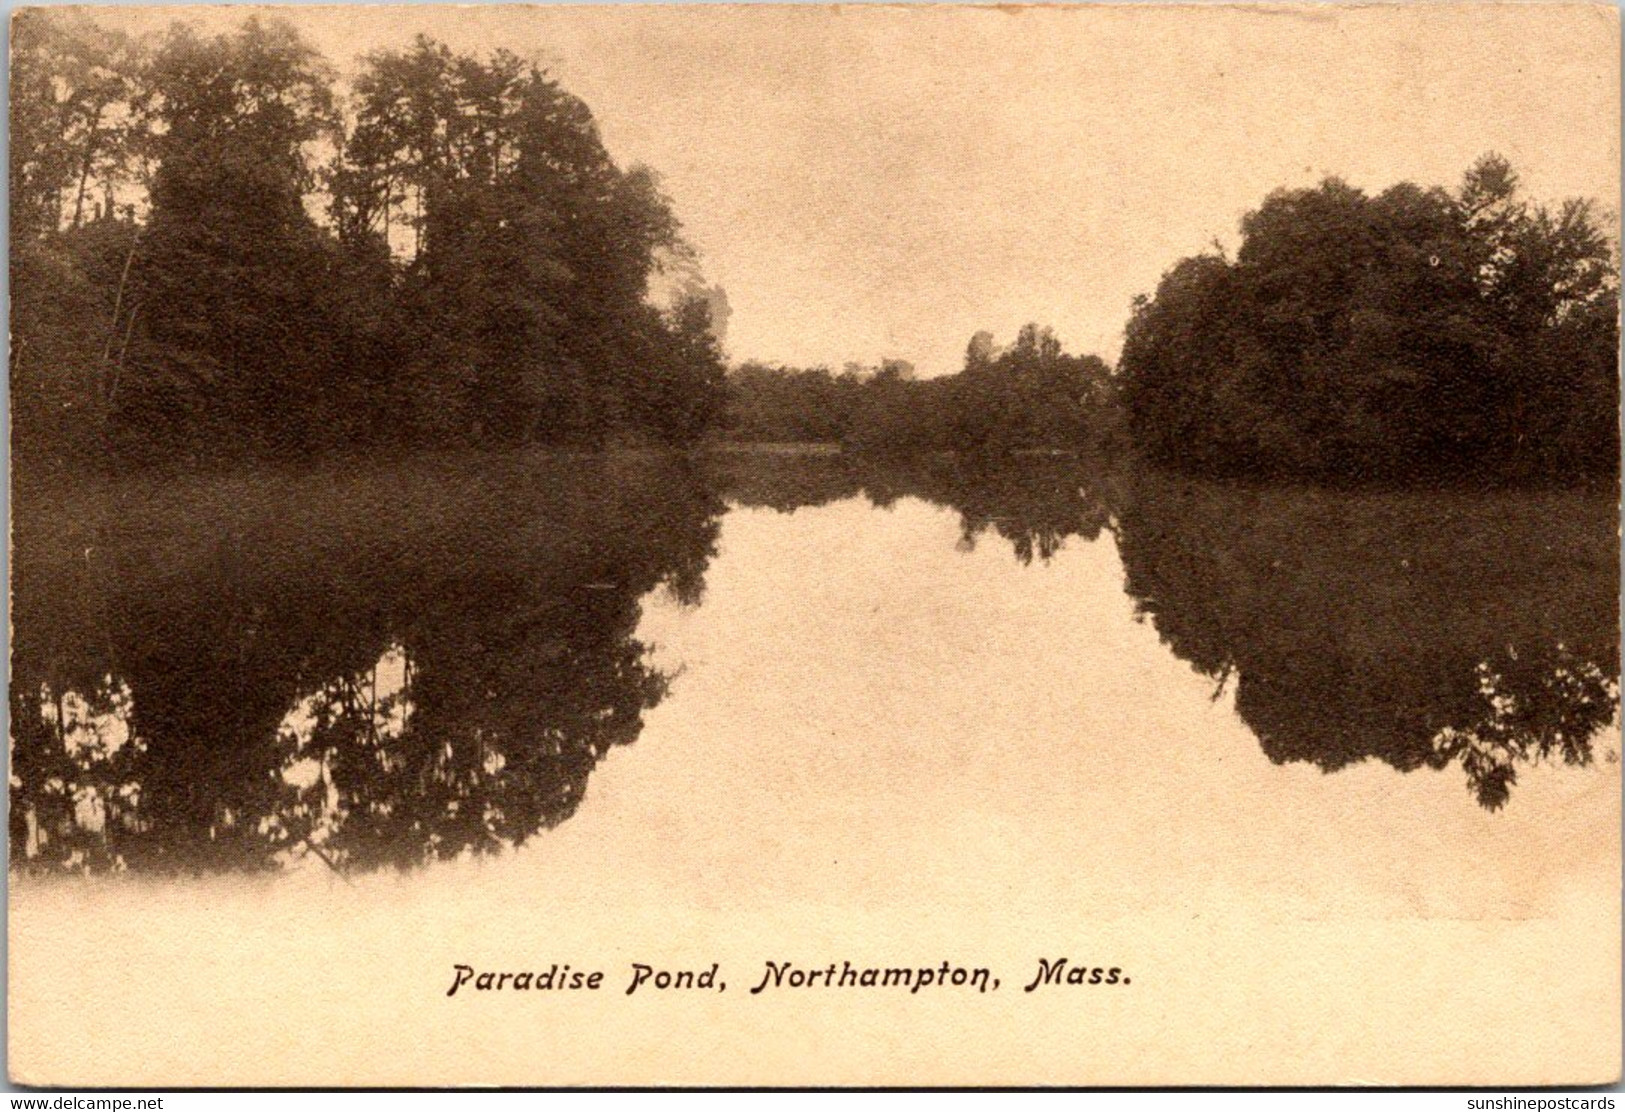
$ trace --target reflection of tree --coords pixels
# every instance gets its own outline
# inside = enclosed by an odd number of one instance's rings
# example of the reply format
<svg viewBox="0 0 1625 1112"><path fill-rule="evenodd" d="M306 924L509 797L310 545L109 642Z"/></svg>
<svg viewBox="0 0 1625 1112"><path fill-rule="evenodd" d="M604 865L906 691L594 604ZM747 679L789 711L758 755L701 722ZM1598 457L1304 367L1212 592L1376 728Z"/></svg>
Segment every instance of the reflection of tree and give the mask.
<svg viewBox="0 0 1625 1112"><path fill-rule="evenodd" d="M683 464L653 456L418 471L402 479L269 479L248 492L204 492L197 506L171 507L162 496L85 500L65 522L38 505L16 540L12 846L17 868L203 871L271 868L310 851L347 870L492 851L569 818L582 798L589 773L610 746L632 742L667 685L635 637L642 596L662 585L682 603L698 601L721 507ZM165 564L177 531L199 556ZM78 533L100 512L103 527Z"/></svg>
<svg viewBox="0 0 1625 1112"><path fill-rule="evenodd" d="M768 507L785 513L863 494L872 504L885 508L908 496L956 511L961 517L961 546L970 551L982 535L990 531L1009 542L1020 563L1051 559L1070 536L1093 542L1110 519L1106 493L1112 482L1110 470L1094 458L1069 456L1023 456L993 460L960 460L949 458L892 459L852 455L739 454L724 459L717 465L724 494L737 505Z"/></svg>
<svg viewBox="0 0 1625 1112"><path fill-rule="evenodd" d="M1516 780L1516 764L1559 755L1569 765L1589 764L1592 756L1591 737L1612 718L1618 698L1618 682L1593 661L1579 658L1560 642L1547 654L1524 660L1509 657L1494 667L1481 662L1477 670L1482 710L1478 718L1459 727L1446 727L1433 738L1436 755L1445 761L1459 760L1480 803L1492 810L1504 805Z"/></svg>
<svg viewBox="0 0 1625 1112"><path fill-rule="evenodd" d="M930 500L951 506L961 514L962 545L973 548L977 537L990 530L1010 543L1019 562L1029 565L1035 556L1046 562L1059 552L1068 537L1078 537L1087 542L1096 541L1109 519L1100 473L1069 459L1034 459L1022 465L1006 465L983 471L952 470L948 483L923 495Z"/></svg>
<svg viewBox="0 0 1625 1112"><path fill-rule="evenodd" d="M722 453L712 459L709 466L724 497L734 504L751 508L764 507L783 513L792 513L804 507L818 507L859 495L863 489L853 458L845 454L751 451Z"/></svg>
<svg viewBox="0 0 1625 1112"><path fill-rule="evenodd" d="M13 734L11 774L14 802L11 813L14 860L46 853L67 866L96 870L112 865L104 829L132 829L139 785L135 777L143 746L130 738L126 727L129 699L127 688L104 684L69 690L40 679L24 688L14 684L11 695ZM25 805L17 806L17 790L27 785L34 789Z"/></svg>
<svg viewBox="0 0 1625 1112"><path fill-rule="evenodd" d="M1273 762L1310 761L1328 772L1373 756L1403 771L1461 762L1475 797L1492 810L1506 803L1517 765L1549 757L1585 764L1594 733L1614 716L1618 698L1617 547L1612 496L1585 492L1388 493L1224 486L1143 473L1118 514L1118 539L1129 592L1171 650L1223 686L1234 682L1236 708Z"/></svg>
<svg viewBox="0 0 1625 1112"><path fill-rule="evenodd" d="M650 666L633 634L639 617L638 596L623 591L583 589L573 598L527 611L508 609L512 594L465 600L477 610L448 605L414 624L400 688L382 706L357 682L327 688L313 709L317 724L294 758L318 761L322 773L307 803L313 837L341 864L370 868L495 850L570 818L583 797L588 775L611 746L633 742L642 728L642 713L662 700L668 680Z"/></svg>

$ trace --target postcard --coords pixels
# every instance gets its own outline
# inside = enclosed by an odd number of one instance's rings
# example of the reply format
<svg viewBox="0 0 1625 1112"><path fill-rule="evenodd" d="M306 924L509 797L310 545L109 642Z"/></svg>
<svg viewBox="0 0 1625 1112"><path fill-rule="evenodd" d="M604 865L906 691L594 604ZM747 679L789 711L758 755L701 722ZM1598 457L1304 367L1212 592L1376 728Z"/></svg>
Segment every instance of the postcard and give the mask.
<svg viewBox="0 0 1625 1112"><path fill-rule="evenodd" d="M962 6L922 5L41 6L13 12L10 47L11 602L8 1073L16 1085L67 1087L1541 1086L1606 1084L1620 1077L1619 11L1592 4Z"/></svg>

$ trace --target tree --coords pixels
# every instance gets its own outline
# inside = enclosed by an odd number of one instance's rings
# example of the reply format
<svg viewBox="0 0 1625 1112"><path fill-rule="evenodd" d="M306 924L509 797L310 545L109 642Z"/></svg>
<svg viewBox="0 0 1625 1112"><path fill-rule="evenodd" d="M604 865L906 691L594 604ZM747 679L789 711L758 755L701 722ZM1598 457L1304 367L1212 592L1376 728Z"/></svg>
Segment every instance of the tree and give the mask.
<svg viewBox="0 0 1625 1112"><path fill-rule="evenodd" d="M1252 474L1309 474L1343 478L1533 477L1617 472L1617 287L1611 246L1589 202L1569 201L1554 210L1517 200L1517 178L1506 161L1491 154L1473 166L1456 194L1403 182L1373 197L1332 178L1313 189L1278 191L1242 220L1243 242L1234 262L1210 254L1182 260L1164 276L1154 298L1136 301L1121 361L1121 391L1136 440L1151 458L1194 468Z"/></svg>
<svg viewBox="0 0 1625 1112"><path fill-rule="evenodd" d="M150 218L137 264L131 314L140 314L145 335L141 371L119 403L125 443L139 453L186 451L205 456L293 452L312 445L312 420L336 371L332 348L330 250L304 203L315 182L309 147L329 133L332 117L328 74L313 51L285 24L251 19L236 33L205 39L179 26L162 46L151 72L151 91L159 124Z"/></svg>
<svg viewBox="0 0 1625 1112"><path fill-rule="evenodd" d="M1052 330L1030 323L1022 327L1012 347L995 352L990 333L978 333L968 346L965 368L954 380L954 421L957 446L964 450L998 452L1024 448L1078 448L1091 444L1104 423L1101 417L1110 400L1110 368L1096 356L1068 356Z"/></svg>
<svg viewBox="0 0 1625 1112"><path fill-rule="evenodd" d="M141 146L143 121L136 107L144 74L142 45L123 34L102 29L81 13L40 9L19 13L14 22L11 75L11 384L17 465L26 472L37 464L81 467L101 452L110 396L124 352L127 329L121 299L135 237L128 203L116 203L126 195ZM101 202L92 199L92 186L100 186Z"/></svg>
<svg viewBox="0 0 1625 1112"><path fill-rule="evenodd" d="M702 295L692 294L680 298L667 319L658 320L658 349L653 358L645 402L649 407L648 422L661 438L675 444L692 444L709 428L719 422L726 404L726 368L720 344L713 333L710 301Z"/></svg>
<svg viewBox="0 0 1625 1112"><path fill-rule="evenodd" d="M25 244L63 225L78 227L91 214L87 206L93 184L102 183L109 196L130 169L140 142L142 121L137 110L145 58L142 44L124 33L100 27L81 12L36 9L18 13L14 23L11 61L10 208L14 241Z"/></svg>
<svg viewBox="0 0 1625 1112"><path fill-rule="evenodd" d="M620 171L604 148L590 110L535 66L501 50L482 62L420 36L409 50L372 55L356 85L355 119L334 176L336 219L342 239L380 238L403 262L402 298L419 327L418 355L404 381L428 438L581 439L598 443L619 424L648 420L636 397L659 354L658 321L645 297L660 254L678 249L677 224L652 172L640 167ZM685 400L678 411L707 411L699 398Z"/></svg>

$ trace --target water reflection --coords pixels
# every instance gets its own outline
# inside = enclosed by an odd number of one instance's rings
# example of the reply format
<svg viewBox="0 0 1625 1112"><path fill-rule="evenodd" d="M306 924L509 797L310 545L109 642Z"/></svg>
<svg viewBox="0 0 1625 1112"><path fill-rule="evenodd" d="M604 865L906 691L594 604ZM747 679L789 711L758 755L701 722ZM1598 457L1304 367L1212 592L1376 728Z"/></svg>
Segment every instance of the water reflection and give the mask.
<svg viewBox="0 0 1625 1112"><path fill-rule="evenodd" d="M1062 455L1034 455L996 463L940 457L899 461L863 456L740 455L719 460L715 468L729 501L746 507L766 507L785 512L861 496L882 510L908 496L951 510L960 516L960 549L971 552L986 533L1006 541L1021 564L1052 559L1070 537L1092 543L1110 522L1113 494L1121 485L1121 473L1101 460Z"/></svg>
<svg viewBox="0 0 1625 1112"><path fill-rule="evenodd" d="M1491 810L1506 805L1520 765L1547 758L1580 765L1592 760L1592 736L1614 717L1619 691L1616 509L1611 491L1384 493L1230 487L1147 473L1136 476L1118 517L1117 538L1129 593L1172 651L1216 681L1215 697L1233 683L1236 709L1273 762L1308 761L1329 772L1371 757L1402 771L1459 764L1477 801Z"/></svg>
<svg viewBox="0 0 1625 1112"><path fill-rule="evenodd" d="M962 551L994 538L1021 566L1055 560L1067 546L1114 538L1128 594L1171 651L1213 680L1274 762L1308 761L1329 772L1372 757L1403 771L1459 767L1480 805L1505 806L1523 765L1542 759L1583 765L1618 704L1617 537L1613 496L1581 492L1408 495L1232 487L1114 469L1092 460L1032 457L995 466L928 460L905 465L844 457L741 454L691 460L644 456L417 461L393 470L121 484L115 491L19 492L14 551L11 817L12 867L28 871L252 872L317 861L345 873L493 852L570 818L609 749L632 743L672 686L637 634L650 591L699 607L727 505L786 513L859 497L880 510L912 497L955 513ZM847 554L835 547L797 555L840 577Z"/></svg>
<svg viewBox="0 0 1625 1112"><path fill-rule="evenodd" d="M1478 803L1493 811L1507 804L1520 766L1548 758L1579 766L1592 761L1594 735L1613 719L1619 702L1616 494L1595 490L1372 492L1224 485L1071 457L1038 457L992 466L941 459L905 465L835 456L736 461L727 489L732 501L784 511L862 495L879 508L911 496L959 513L963 549L989 531L1007 541L1020 563L1051 559L1071 537L1090 543L1108 526L1114 531L1129 593L1174 653L1215 680L1215 699L1234 682L1237 711L1274 762L1308 761L1329 772L1372 757L1403 771L1459 764Z"/></svg>
<svg viewBox="0 0 1625 1112"><path fill-rule="evenodd" d="M12 805L13 866L29 870L194 872L275 868L311 854L346 872L496 850L570 817L582 799L590 771L609 748L631 742L668 687L635 635L643 595L660 586L686 605L698 603L721 509L706 485L675 462L649 458L452 468L341 483L286 476L246 492L201 482L173 502L157 496L136 508L83 498L71 515L20 512L15 556Z"/></svg>

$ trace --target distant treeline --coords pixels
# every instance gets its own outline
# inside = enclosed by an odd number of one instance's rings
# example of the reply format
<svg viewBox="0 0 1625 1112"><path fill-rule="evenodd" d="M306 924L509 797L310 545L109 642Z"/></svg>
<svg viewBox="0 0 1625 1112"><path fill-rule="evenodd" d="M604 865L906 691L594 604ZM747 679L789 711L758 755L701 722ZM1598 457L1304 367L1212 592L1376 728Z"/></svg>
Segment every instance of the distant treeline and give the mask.
<svg viewBox="0 0 1625 1112"><path fill-rule="evenodd" d="M1519 200L1517 174L1500 156L1486 155L1470 169L1456 192L1401 183L1373 198L1333 178L1312 189L1278 191L1242 220L1242 243L1233 261L1219 251L1182 260L1164 275L1154 297L1137 298L1116 372L1096 357L1065 355L1051 332L1030 326L1002 353L980 332L957 375L914 382L905 363L887 362L875 371L782 368L749 363L731 373L726 436L749 441L830 441L869 451L903 454L940 450L996 452L1028 448L1113 448L1130 441L1153 462L1207 474L1394 482L1469 478L1499 482L1617 475L1619 462L1619 288L1615 247L1590 201L1570 200L1553 209Z"/></svg>
<svg viewBox="0 0 1625 1112"><path fill-rule="evenodd" d="M1470 169L1456 193L1404 183L1373 197L1332 178L1316 188L1276 192L1242 221L1242 242L1234 261L1217 252L1184 259L1165 274L1153 298L1139 298L1127 328L1118 381L1134 439L1153 460L1210 473L1395 480L1471 477L1503 481L1618 474L1618 277L1614 248L1590 202L1570 200L1554 210L1517 199L1517 177L1505 159L1487 154Z"/></svg>
<svg viewBox="0 0 1625 1112"><path fill-rule="evenodd" d="M669 204L648 169L619 169L605 150L589 108L530 63L502 50L476 59L419 36L408 49L370 54L341 97L330 68L284 23L249 18L236 32L207 38L179 24L157 43L102 28L79 13L30 10L14 20L11 70L12 392L19 456L135 460L284 457L387 440L424 444L559 442L594 445L621 438L692 442L722 413L724 368L705 295ZM650 304L650 278L660 269L687 277L687 291L663 311Z"/></svg>
<svg viewBox="0 0 1625 1112"><path fill-rule="evenodd" d="M738 440L764 442L836 442L855 450L894 455L953 450L977 453L1039 448L1074 449L1102 444L1115 426L1111 368L1097 357L1068 355L1050 329L1028 324L1010 347L999 350L988 332L978 333L970 342L962 371L953 375L916 380L908 363L889 359L876 370L850 366L837 375L824 368L798 369L747 363L731 373L725 435Z"/></svg>

